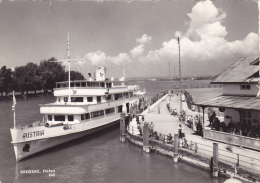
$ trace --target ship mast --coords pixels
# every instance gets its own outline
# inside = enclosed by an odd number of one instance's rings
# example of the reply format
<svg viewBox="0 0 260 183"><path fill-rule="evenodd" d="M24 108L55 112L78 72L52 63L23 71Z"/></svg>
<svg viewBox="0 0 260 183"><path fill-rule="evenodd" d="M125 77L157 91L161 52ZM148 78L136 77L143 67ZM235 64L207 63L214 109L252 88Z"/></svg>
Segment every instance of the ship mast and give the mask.
<svg viewBox="0 0 260 183"><path fill-rule="evenodd" d="M67 44L68 44L67 49L67 59L63 60L51 61L52 62L68 62L68 77L69 87L68 102L70 105L71 101L71 84L70 69L70 65L71 61L87 61L84 59L75 59L71 60L70 54L70 50L69 37L69 32L67 33L68 37Z"/></svg>
<svg viewBox="0 0 260 183"><path fill-rule="evenodd" d="M69 84L69 92L68 103L71 103L71 99L70 92L71 91L70 88L71 83L70 82L70 64L71 60L70 55L70 49L69 45L70 47L69 42L69 32L67 33L68 35L68 45L67 49L68 59L68 64L69 62L68 66L69 64L68 69Z"/></svg>
<svg viewBox="0 0 260 183"><path fill-rule="evenodd" d="M123 77L125 81L125 60L123 60Z"/></svg>

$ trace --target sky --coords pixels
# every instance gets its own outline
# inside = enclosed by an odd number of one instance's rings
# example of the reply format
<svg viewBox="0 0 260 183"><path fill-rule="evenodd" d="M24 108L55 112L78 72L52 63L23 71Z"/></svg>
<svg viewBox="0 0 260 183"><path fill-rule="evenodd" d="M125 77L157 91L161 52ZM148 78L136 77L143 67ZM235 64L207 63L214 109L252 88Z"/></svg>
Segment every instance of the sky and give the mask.
<svg viewBox="0 0 260 183"><path fill-rule="evenodd" d="M70 1L55 0L47 1L12 1L0 0L0 67L6 65L9 69L24 65L29 62L39 63L52 57L63 59L67 58L67 35L69 31L71 57L77 59L84 59L85 61L71 62L71 69L81 72L85 76L90 72L94 72L96 66L100 65L107 66L107 77L122 77L123 61L126 68L126 77L179 77L179 47L180 45L181 76L192 76L215 75L220 73L240 57L259 56L258 19L258 7L256 1L228 1L224 0L212 1L186 1L182 0L170 1ZM180 38L179 45L176 37Z"/></svg>

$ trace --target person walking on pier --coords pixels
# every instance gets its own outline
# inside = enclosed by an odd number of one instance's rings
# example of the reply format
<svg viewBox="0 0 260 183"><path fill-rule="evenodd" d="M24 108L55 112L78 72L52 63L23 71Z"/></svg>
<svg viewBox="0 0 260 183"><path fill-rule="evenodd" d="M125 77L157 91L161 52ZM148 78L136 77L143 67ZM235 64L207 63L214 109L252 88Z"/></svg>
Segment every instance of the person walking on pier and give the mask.
<svg viewBox="0 0 260 183"><path fill-rule="evenodd" d="M179 145L180 143L183 147L183 140L185 137L184 128L182 124L180 124L178 128Z"/></svg>
<svg viewBox="0 0 260 183"><path fill-rule="evenodd" d="M149 129L149 133L150 131L149 135L150 137L153 136L154 131L153 133L154 126L153 122L151 122L148 127Z"/></svg>

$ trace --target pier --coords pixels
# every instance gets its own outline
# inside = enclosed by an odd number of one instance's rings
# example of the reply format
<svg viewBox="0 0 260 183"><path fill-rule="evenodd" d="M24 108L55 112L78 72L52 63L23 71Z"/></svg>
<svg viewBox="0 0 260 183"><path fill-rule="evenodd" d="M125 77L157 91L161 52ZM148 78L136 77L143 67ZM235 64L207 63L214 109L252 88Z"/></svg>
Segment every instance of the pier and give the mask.
<svg viewBox="0 0 260 183"><path fill-rule="evenodd" d="M147 109L133 118L127 126L126 138L137 145L142 146L145 152L148 153L158 152L165 155L172 157L174 163L181 161L189 163L211 171L213 177L217 177L220 175L224 175L228 177L235 177L245 182L260 182L260 152L236 146L203 138L201 134L196 133L196 129L190 127L186 119L187 115L204 117L205 121L204 127L209 126L208 116L199 112L190 110L185 100L182 101L182 109L186 112L183 118L180 117L180 97L169 92L169 94L164 95ZM180 124L184 127L185 137L184 139L180 139L176 142L178 135L178 128ZM178 115L172 115L173 109L177 110ZM149 132L149 136L148 143L146 137ZM231 145L232 151L228 150ZM149 130L146 130L148 124Z"/></svg>

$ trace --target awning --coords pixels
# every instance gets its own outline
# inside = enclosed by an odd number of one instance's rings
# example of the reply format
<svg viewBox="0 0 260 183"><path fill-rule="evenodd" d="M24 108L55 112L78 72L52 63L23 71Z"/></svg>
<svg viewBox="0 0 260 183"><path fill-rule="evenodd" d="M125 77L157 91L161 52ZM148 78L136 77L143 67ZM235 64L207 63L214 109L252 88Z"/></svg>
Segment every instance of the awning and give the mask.
<svg viewBox="0 0 260 183"><path fill-rule="evenodd" d="M222 95L208 100L207 101L197 102L193 104L195 105L207 107L215 107L230 108L241 109L256 110L260 110L260 98L252 97L233 96L226 96Z"/></svg>

